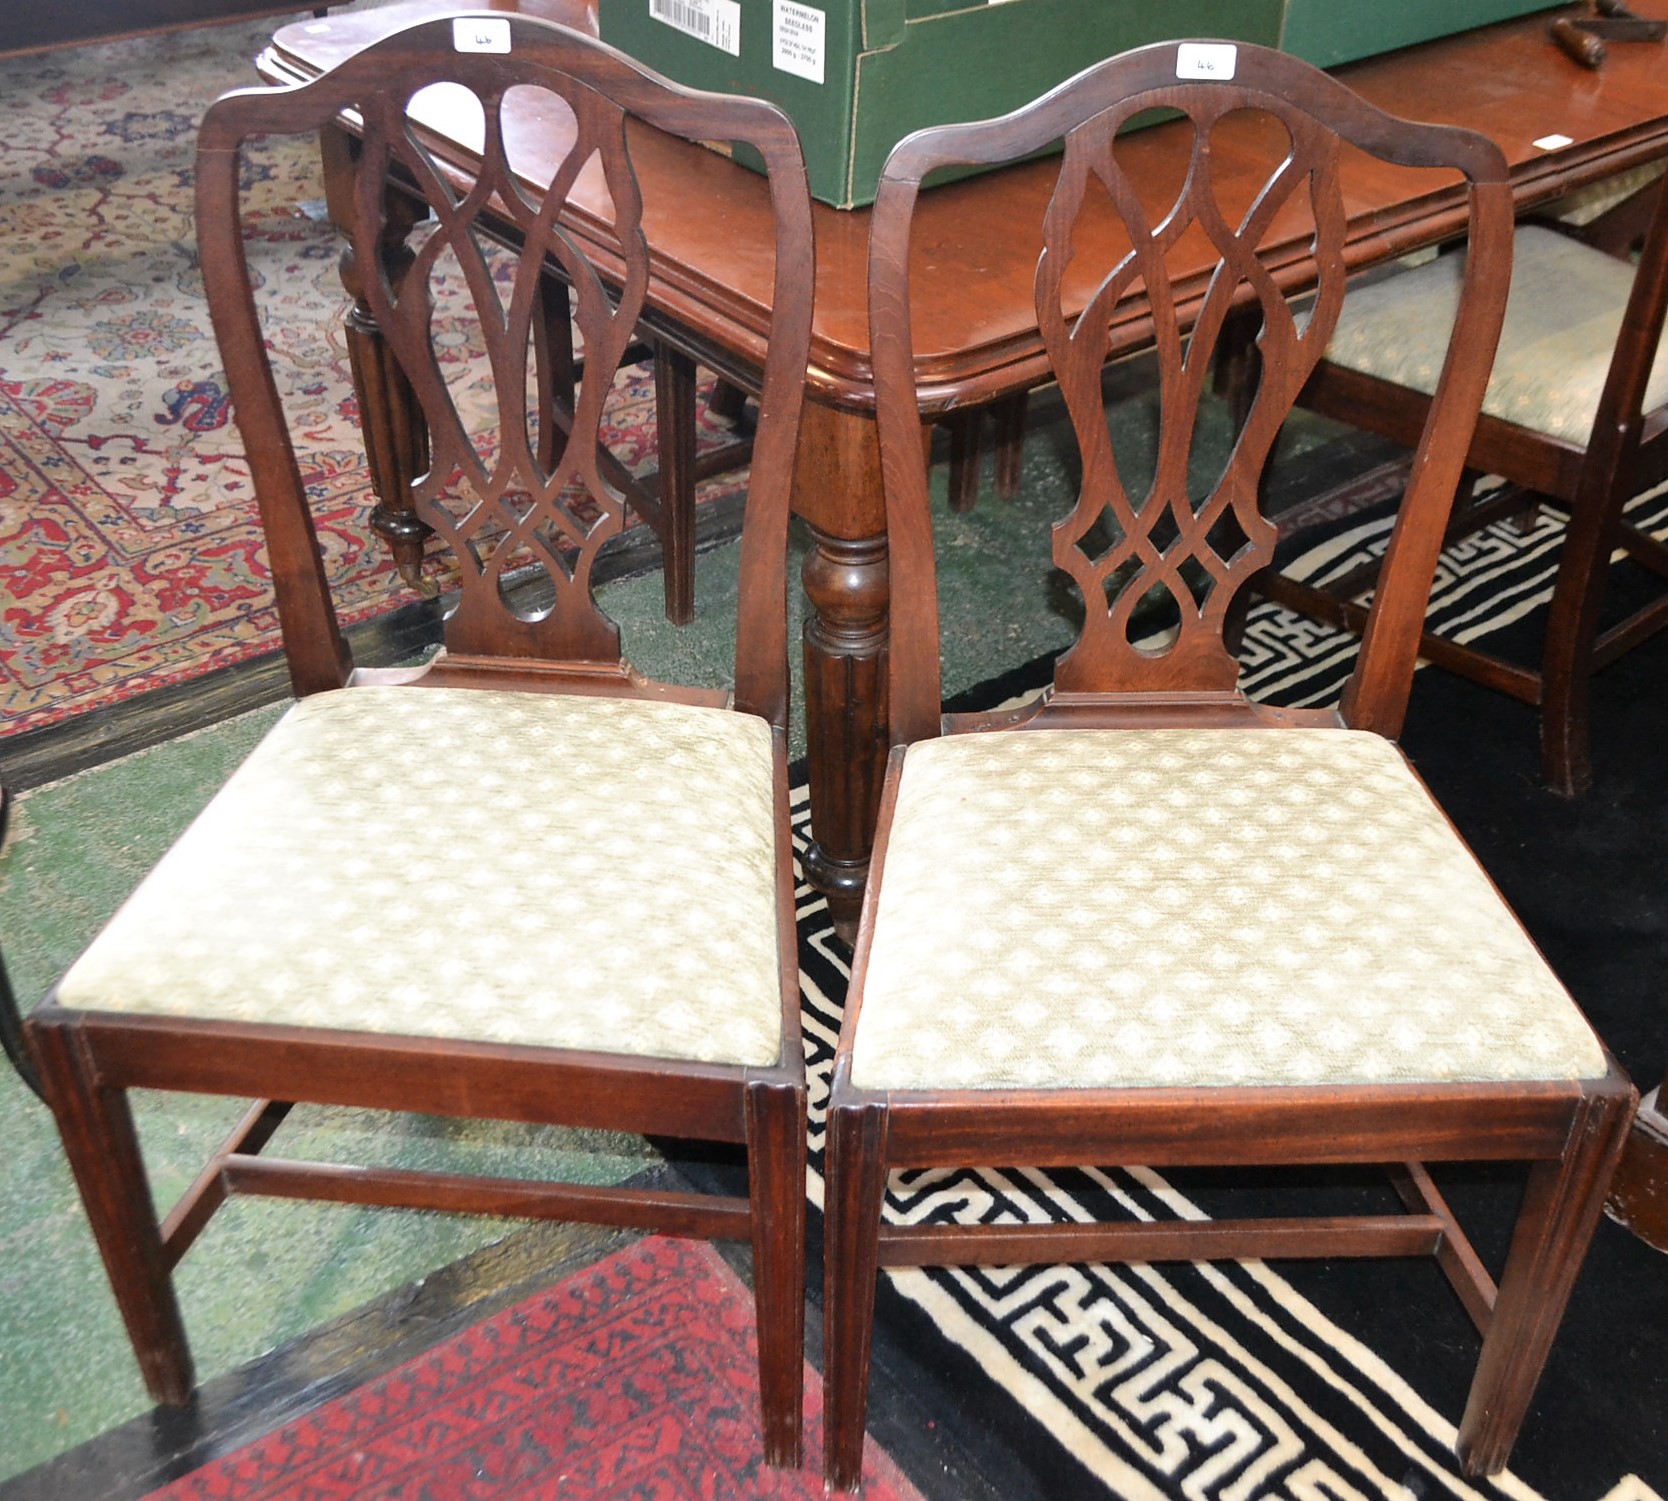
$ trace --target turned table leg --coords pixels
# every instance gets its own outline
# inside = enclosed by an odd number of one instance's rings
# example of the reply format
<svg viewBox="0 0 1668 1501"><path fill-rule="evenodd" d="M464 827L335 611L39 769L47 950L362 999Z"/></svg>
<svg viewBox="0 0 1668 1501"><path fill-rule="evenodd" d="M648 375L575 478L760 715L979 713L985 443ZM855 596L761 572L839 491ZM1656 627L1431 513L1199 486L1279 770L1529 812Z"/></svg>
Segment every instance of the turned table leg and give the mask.
<svg viewBox="0 0 1668 1501"><path fill-rule="evenodd" d="M872 418L810 403L805 409L796 471L795 508L810 526L813 544L801 570L809 608L803 633L809 785L813 841L803 861L808 880L827 897L837 931L848 941L854 936L872 844L887 747L885 664L888 589L884 513L876 432Z"/></svg>
<svg viewBox="0 0 1668 1501"><path fill-rule="evenodd" d="M364 274L350 246L342 255L339 275L353 303L345 317L345 334L365 445L370 482L377 500L369 524L389 546L401 577L416 590L433 592L421 577L423 549L430 530L416 515L410 499L410 484L427 467L428 443L425 421L405 376L382 337L364 297ZM327 203L332 220L340 227L351 221L352 164L360 143L340 127L332 124L320 132ZM390 282L397 287L414 259L406 240L425 211L417 201L390 188L378 254Z"/></svg>

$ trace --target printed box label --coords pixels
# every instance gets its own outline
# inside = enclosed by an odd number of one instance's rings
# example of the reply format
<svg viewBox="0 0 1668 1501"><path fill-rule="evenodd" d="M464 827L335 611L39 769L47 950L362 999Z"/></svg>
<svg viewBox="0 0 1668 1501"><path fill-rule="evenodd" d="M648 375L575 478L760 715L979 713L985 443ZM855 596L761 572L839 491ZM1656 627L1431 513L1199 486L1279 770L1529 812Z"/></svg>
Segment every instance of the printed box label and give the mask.
<svg viewBox="0 0 1668 1501"><path fill-rule="evenodd" d="M790 0L774 0L773 64L775 68L819 84L825 82L825 14L822 10Z"/></svg>
<svg viewBox="0 0 1668 1501"><path fill-rule="evenodd" d="M649 0L649 13L651 17L733 56L739 56L741 20L739 0Z"/></svg>

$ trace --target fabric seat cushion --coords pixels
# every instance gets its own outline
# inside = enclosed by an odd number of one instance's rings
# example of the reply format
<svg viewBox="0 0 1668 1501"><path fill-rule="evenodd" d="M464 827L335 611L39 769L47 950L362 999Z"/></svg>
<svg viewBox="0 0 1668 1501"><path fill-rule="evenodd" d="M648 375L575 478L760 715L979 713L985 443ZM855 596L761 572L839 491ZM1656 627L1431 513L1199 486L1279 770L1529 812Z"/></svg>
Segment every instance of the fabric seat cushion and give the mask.
<svg viewBox="0 0 1668 1501"><path fill-rule="evenodd" d="M651 701L440 688L362 687L309 696L280 721L59 983L58 1000L67 1007L588 1049L752 1065L774 1064L780 1051L781 1013L772 734L763 720L728 711Z"/></svg>
<svg viewBox="0 0 1668 1501"><path fill-rule="evenodd" d="M885 856L852 1062L852 1083L866 1089L1206 1086L1583 1078L1603 1075L1606 1059L1586 1022L1395 746L1376 735L1352 730L1043 730L945 737L909 747Z"/></svg>
<svg viewBox="0 0 1668 1501"><path fill-rule="evenodd" d="M1504 326L1483 407L1486 414L1583 447L1588 442L1634 276L1633 267L1549 228L1527 224L1515 232L1512 281ZM1333 363L1424 393L1434 393L1458 301L1465 254L1460 250L1351 291L1326 355ZM1660 349L1651 372L1644 407L1650 411L1668 402L1668 348Z"/></svg>

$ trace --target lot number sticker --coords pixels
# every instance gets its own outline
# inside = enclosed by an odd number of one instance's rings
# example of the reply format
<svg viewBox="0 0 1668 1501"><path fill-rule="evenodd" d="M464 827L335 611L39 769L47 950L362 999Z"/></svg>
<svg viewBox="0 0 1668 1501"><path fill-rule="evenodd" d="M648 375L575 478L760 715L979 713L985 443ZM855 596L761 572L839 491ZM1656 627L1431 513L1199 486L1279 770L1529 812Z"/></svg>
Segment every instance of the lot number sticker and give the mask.
<svg viewBox="0 0 1668 1501"><path fill-rule="evenodd" d="M775 68L819 84L824 83L825 38L825 15L823 11L791 0L774 0L773 64Z"/></svg>
<svg viewBox="0 0 1668 1501"><path fill-rule="evenodd" d="M1225 81L1234 79L1237 63L1237 47L1231 44L1183 42L1177 49L1177 78Z"/></svg>
<svg viewBox="0 0 1668 1501"><path fill-rule="evenodd" d="M506 54L511 51L511 32L508 20L488 18L455 19L453 23L454 50L460 53L497 53Z"/></svg>

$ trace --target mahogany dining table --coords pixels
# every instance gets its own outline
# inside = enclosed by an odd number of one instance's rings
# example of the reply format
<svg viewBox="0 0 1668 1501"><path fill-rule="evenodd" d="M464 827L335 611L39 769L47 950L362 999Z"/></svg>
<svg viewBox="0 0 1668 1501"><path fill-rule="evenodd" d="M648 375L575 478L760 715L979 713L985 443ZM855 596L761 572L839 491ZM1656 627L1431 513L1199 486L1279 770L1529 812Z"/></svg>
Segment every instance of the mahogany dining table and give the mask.
<svg viewBox="0 0 1668 1501"><path fill-rule="evenodd" d="M851 931L865 878L887 741L883 671L887 632L887 555L866 312L867 212L816 206L815 322L793 502L813 541L802 575L807 599L804 665L811 814L815 838L804 864L842 931ZM1394 115L1471 127L1493 138L1507 154L1519 207L1526 210L1668 152L1668 47L1614 42L1602 68L1584 69L1548 40L1552 11L1471 31L1337 69L1354 89ZM1053 166L1041 160L947 184L923 194L912 253L933 268L916 283L917 378L924 421L1014 395L1047 379L1031 288ZM659 137L634 142L653 268L644 322L655 335L744 389L757 380L772 271L764 180L717 152ZM1464 233L1464 205L1459 180L1368 168L1349 172L1348 259L1361 267ZM446 0L413 1L292 24L277 33L257 65L268 81L302 83L376 38L419 19L460 9ZM363 352L360 396L382 519L399 531L401 475L413 472L394 373L374 361L374 330L362 305L348 315ZM1189 143L1178 122L1131 133L1119 156L1157 203L1175 190ZM509 104L504 133L519 174L546 183L565 146L558 126ZM1268 144L1248 117L1241 138L1228 128L1211 148L1225 196L1253 193L1268 169ZM1298 294L1312 273L1308 212L1299 201L1275 225L1263 246L1279 285ZM466 179L471 152L469 125L440 106L419 116L431 147ZM609 203L581 176L568 225L605 259ZM1181 312L1195 306L1217 252L1203 238L1171 259ZM596 0L490 0L485 8L534 14L594 31ZM1152 337L1145 299L1135 294L1114 312L1112 355L1139 351ZM1078 226L1088 259L1120 233L1108 218ZM325 141L326 170L352 148L351 120ZM385 254L398 257L411 223L394 216ZM1668 0L1633 0L1638 14L1668 19Z"/></svg>

